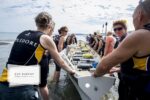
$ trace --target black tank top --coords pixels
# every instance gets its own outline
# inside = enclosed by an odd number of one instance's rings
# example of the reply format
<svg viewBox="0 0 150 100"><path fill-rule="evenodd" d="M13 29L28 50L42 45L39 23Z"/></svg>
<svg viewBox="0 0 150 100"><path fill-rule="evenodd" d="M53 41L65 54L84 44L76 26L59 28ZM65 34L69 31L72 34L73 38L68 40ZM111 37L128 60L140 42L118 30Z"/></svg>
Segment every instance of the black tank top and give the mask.
<svg viewBox="0 0 150 100"><path fill-rule="evenodd" d="M34 31L28 30L26 31L25 31L18 35L15 41L11 50L11 51L7 64L11 64L22 65L26 64L27 65L34 65L40 62L44 53L45 50L44 49L40 44L40 40L39 42L40 37L43 33L38 31Z"/></svg>
<svg viewBox="0 0 150 100"><path fill-rule="evenodd" d="M146 57L148 58L149 56L150 55L143 57L136 58L138 57L132 57L130 58L126 61L121 64L121 72L124 74L134 74L138 75L136 74L140 72L141 73L147 72L145 69L145 71L138 69L134 68L136 64L137 67L138 66L142 66L140 64L146 65L145 64L147 61L147 65L148 67L150 64L150 60L144 61L146 60L142 60L147 58ZM148 25L144 25L144 29L149 30L150 32L150 24L146 24ZM150 67L146 68L148 69ZM139 62L141 63L138 63Z"/></svg>

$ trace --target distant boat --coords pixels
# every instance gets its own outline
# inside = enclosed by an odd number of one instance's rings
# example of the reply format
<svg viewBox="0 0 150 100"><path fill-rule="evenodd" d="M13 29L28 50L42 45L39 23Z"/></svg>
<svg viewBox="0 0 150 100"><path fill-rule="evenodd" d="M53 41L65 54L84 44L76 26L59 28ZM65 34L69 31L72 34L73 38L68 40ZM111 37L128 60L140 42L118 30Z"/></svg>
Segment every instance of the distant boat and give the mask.
<svg viewBox="0 0 150 100"><path fill-rule="evenodd" d="M5 42L0 42L0 45L6 45L11 43Z"/></svg>

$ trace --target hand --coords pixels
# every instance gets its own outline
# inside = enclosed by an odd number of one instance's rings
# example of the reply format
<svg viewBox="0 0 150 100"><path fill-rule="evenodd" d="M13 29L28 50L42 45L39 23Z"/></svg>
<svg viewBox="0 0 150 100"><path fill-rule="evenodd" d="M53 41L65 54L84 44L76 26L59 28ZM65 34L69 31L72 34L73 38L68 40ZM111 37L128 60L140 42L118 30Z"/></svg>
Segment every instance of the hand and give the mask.
<svg viewBox="0 0 150 100"><path fill-rule="evenodd" d="M97 72L95 72L91 75L96 78L97 77L99 76L95 73Z"/></svg>
<svg viewBox="0 0 150 100"><path fill-rule="evenodd" d="M76 71L75 70L71 70L70 69L69 74L74 75Z"/></svg>
<svg viewBox="0 0 150 100"><path fill-rule="evenodd" d="M110 69L109 73L112 74L115 72L118 72L116 73L120 72L120 67L112 67L112 69Z"/></svg>

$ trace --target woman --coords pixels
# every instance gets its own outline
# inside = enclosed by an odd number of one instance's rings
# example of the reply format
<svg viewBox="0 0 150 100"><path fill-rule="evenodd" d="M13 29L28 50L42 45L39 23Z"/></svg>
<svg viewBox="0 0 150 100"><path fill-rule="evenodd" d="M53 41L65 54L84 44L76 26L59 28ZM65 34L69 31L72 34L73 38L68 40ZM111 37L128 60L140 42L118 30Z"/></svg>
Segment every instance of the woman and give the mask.
<svg viewBox="0 0 150 100"><path fill-rule="evenodd" d="M103 45L102 35L101 34L97 35L98 43L98 45L97 50L96 50L99 55L102 55L101 51L102 53L102 48L104 44Z"/></svg>
<svg viewBox="0 0 150 100"><path fill-rule="evenodd" d="M94 35L92 33L89 40L89 43L90 47L94 47L93 46L95 43L94 39Z"/></svg>
<svg viewBox="0 0 150 100"><path fill-rule="evenodd" d="M58 30L59 34L57 41L55 42L58 50L58 52L61 52L65 47L66 49L67 44L66 46L66 42L65 37L66 37L68 32L68 28L65 26L62 27ZM61 66L56 63L55 62L56 68L54 74L53 81L58 82L60 77Z"/></svg>
<svg viewBox="0 0 150 100"><path fill-rule="evenodd" d="M124 40L127 35L127 28L126 21L124 20L118 20L113 23L113 28L115 33L119 38L119 43L120 43ZM126 95L123 93L127 92L127 88L125 87L123 82L121 81L122 79L121 80L120 66L118 67L113 67L110 71L110 73L118 72L118 76L120 80L118 88L119 98L119 100L124 100L125 97L126 99ZM121 65L122 67L122 64Z"/></svg>
<svg viewBox="0 0 150 100"><path fill-rule="evenodd" d="M67 45L76 44L77 44L77 40L75 34L72 34L68 36L66 40L67 44Z"/></svg>
<svg viewBox="0 0 150 100"><path fill-rule="evenodd" d="M0 78L0 100L41 100L39 97L38 93L37 95L37 87L36 87L33 85L28 85L12 87L9 87L9 84L7 78L7 67L9 67L9 64L15 65L19 65L21 68L21 65L25 66L34 65L41 62L43 55L46 49L50 54L50 55L55 61L57 63L68 72L72 74L75 72L63 61L63 60L59 54L55 45L52 38L50 37L48 37L52 34L51 30L52 30L51 26L52 22L52 17L46 12L41 12L36 16L35 21L37 27L37 31L27 30L19 34L16 39L11 50L7 64L7 66L3 71L2 75ZM41 68L42 70L42 67Z"/></svg>
<svg viewBox="0 0 150 100"><path fill-rule="evenodd" d="M39 85L40 88L39 88L41 95L43 99L44 100L49 100L49 92L47 84L47 80L49 71L49 62L51 58L51 57L47 50L46 50L44 54L40 63L39 63L41 67L41 75L40 80L41 78L41 83ZM55 25L55 24L52 20L51 27L51 31L49 35L50 37L52 33L53 33Z"/></svg>
<svg viewBox="0 0 150 100"><path fill-rule="evenodd" d="M71 34L71 44L77 44L77 39L75 34Z"/></svg>
<svg viewBox="0 0 150 100"><path fill-rule="evenodd" d="M105 56L113 51L116 41L117 40L113 37L113 33L112 32L108 32L106 38L105 47L104 52L104 56Z"/></svg>
<svg viewBox="0 0 150 100"><path fill-rule="evenodd" d="M113 24L113 28L115 33L119 38L121 42L126 36L127 34L127 29L126 20L117 20L119 21L115 21Z"/></svg>
<svg viewBox="0 0 150 100"><path fill-rule="evenodd" d="M93 49L96 50L98 46L98 41L97 34L99 33L95 32L94 33L94 42Z"/></svg>

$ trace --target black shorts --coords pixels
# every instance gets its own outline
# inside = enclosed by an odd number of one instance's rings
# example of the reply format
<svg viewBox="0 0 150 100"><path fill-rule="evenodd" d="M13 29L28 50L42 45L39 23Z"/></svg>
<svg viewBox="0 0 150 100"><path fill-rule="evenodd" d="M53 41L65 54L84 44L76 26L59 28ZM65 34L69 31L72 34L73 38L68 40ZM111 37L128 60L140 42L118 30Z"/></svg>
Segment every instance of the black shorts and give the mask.
<svg viewBox="0 0 150 100"><path fill-rule="evenodd" d="M41 78L40 76L41 80L41 84L40 82L39 87L45 87L47 84L47 79L49 71L49 59L50 61L49 57L44 55L40 63L39 62L41 69Z"/></svg>

